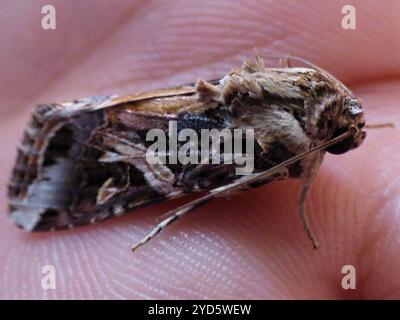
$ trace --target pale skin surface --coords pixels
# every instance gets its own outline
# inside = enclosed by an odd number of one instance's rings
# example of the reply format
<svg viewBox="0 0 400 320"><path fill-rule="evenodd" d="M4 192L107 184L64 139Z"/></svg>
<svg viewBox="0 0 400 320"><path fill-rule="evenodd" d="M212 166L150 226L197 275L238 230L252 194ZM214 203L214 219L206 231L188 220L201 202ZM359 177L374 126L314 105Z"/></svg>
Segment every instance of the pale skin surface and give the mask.
<svg viewBox="0 0 400 320"><path fill-rule="evenodd" d="M342 1L273 1L269 3L246 1L112 1L83 1L78 3L55 1L2 1L0 13L0 83L1 115L0 135L1 157L0 274L0 298L112 298L167 298L257 298L261 299L314 298L330 299L373 298L400 298L400 181L399 127L400 123L400 44L399 1L364 1L351 1L357 7L357 30L343 30L340 25ZM228 199L215 200L180 220L134 254L129 251L129 246L147 233L165 211L185 202L181 200L136 211L123 217L94 225L56 233L27 234L13 226L6 212L6 188L15 154L15 149L32 106L37 103L116 93L123 94L194 81L199 78L210 79L218 77L242 63L243 58L251 54L256 46L261 56L290 53L312 61L331 72L351 87L364 102L367 123L393 121L398 128L369 130L365 143L358 149L341 156L328 155L322 166L307 205L313 229L321 244L319 251L312 250L297 213L297 204L300 182L288 181L271 184ZM40 28L41 8L43 4L54 4L57 11L57 30L45 31ZM57 290L42 290L41 285L41 267L48 264L56 267ZM341 289L342 266L352 264L357 270L357 290ZM276 67L275 61L265 62Z"/></svg>

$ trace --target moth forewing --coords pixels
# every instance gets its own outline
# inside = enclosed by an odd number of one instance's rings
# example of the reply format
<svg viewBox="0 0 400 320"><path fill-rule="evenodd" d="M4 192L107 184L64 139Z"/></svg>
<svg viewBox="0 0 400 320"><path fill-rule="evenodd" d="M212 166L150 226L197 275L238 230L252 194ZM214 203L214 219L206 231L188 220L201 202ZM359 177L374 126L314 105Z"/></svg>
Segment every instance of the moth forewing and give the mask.
<svg viewBox="0 0 400 320"><path fill-rule="evenodd" d="M306 181L301 198L300 213L308 234L316 247L316 241L310 230L304 208L306 196L325 151L339 154L359 146L365 137L362 109L358 101L347 88L321 69L292 67L288 64L287 68L266 68L261 58L257 57L218 80L208 81L200 80L196 83L168 89L162 89L135 95L98 97L46 105L36 109L26 130L18 155L9 188L10 215L18 226L31 231L55 230L92 223L124 213L133 209L200 191L209 191L208 195L177 209L138 245L145 243L162 229L195 206L216 197L237 190L245 190L283 177L300 178ZM180 163L176 152L181 146L202 156L203 143L193 144L197 148L190 148L189 142L179 140L179 134L184 130L190 133L184 136L200 137L207 130L223 132L234 138L236 130L252 130L254 149L250 158L255 162L248 176L237 175L238 164L232 161L235 150L226 155L221 151L222 141L206 148L206 156L196 163ZM151 129L165 135L165 150L160 151L163 161L150 162L146 156L155 142L148 139Z"/></svg>

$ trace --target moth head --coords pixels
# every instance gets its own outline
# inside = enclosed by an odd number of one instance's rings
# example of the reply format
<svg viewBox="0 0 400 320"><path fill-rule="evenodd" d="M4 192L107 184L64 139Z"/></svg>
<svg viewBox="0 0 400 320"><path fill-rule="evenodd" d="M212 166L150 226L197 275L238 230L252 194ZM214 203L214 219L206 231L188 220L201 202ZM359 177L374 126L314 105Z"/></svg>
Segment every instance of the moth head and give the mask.
<svg viewBox="0 0 400 320"><path fill-rule="evenodd" d="M333 154L340 154L344 153L361 145L366 136L366 132L362 130L365 125L365 121L362 107L359 100L352 97L345 100L338 120L337 125L334 131L332 138L336 137L348 131L352 131L354 133L352 135L340 142L334 145L327 148L327 151Z"/></svg>

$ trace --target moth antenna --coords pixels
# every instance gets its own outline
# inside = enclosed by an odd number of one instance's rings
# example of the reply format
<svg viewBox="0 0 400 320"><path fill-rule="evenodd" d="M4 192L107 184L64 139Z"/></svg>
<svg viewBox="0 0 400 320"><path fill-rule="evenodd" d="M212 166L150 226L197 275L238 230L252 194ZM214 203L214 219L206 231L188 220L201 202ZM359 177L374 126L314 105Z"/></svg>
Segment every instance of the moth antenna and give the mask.
<svg viewBox="0 0 400 320"><path fill-rule="evenodd" d="M321 72L322 73L328 73L328 72L309 61L305 59L295 56L292 55L288 53L284 56L280 55L265 55L265 57L273 59L280 59L289 64L289 67L291 67L290 64L290 60L295 61L302 63L306 66Z"/></svg>
<svg viewBox="0 0 400 320"><path fill-rule="evenodd" d="M385 123L369 124L365 125L365 128L369 129L373 129L388 128L395 128L395 124L391 122L389 123Z"/></svg>
<svg viewBox="0 0 400 320"><path fill-rule="evenodd" d="M228 192L247 185L258 180L267 178L277 171L290 165L314 153L325 149L345 139L353 134L356 129L355 127L354 130L350 130L336 137L310 149L282 162L267 170L259 173L244 177L228 185L216 188L212 190L204 196L181 206L166 213L170 216L162 221L140 241L135 244L130 249L134 251L154 238L155 236L169 225L191 210L202 205L216 197ZM301 204L303 205L303 209L301 209L301 216L307 232L315 247L318 243L312 233L305 210L305 201L312 181L312 177L307 180L301 196ZM312 176L316 175L312 172Z"/></svg>
<svg viewBox="0 0 400 320"><path fill-rule="evenodd" d="M165 214L170 216L162 221L150 232L140 241L135 244L131 247L131 250L134 251L151 240L153 238L160 232L170 224L179 219L183 215L189 211L195 208L204 204L214 198L214 194L209 194L201 198L197 199L182 206L177 209L173 209Z"/></svg>
<svg viewBox="0 0 400 320"><path fill-rule="evenodd" d="M286 56L272 55L265 55L265 57L273 59L279 59L289 66L287 67L292 67L290 64L290 60L302 63L308 67L318 71L327 76L330 77L338 83L340 84L340 86L351 94L352 94L352 91L346 86L343 83L339 82L337 78L327 71L321 68L307 60L299 57L293 56L288 53Z"/></svg>
<svg viewBox="0 0 400 320"><path fill-rule="evenodd" d="M294 56L291 56L287 55L287 59L290 59L294 61L300 62L311 68L312 68L330 77L338 83L339 83L341 87L348 91L348 92L352 94L352 91L346 86L342 83L334 76L329 72L321 68L316 65L305 59Z"/></svg>

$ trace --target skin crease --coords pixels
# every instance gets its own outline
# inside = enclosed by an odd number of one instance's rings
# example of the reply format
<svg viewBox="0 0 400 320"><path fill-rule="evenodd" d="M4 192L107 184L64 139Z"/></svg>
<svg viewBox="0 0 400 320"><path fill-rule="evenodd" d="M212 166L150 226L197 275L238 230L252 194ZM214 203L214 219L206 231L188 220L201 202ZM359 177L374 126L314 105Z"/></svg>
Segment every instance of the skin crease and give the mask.
<svg viewBox="0 0 400 320"><path fill-rule="evenodd" d="M206 299L238 298L263 299L363 299L400 298L400 250L400 156L399 152L400 98L400 44L399 1L351 1L357 10L357 30L341 29L341 8L347 1L106 1L47 1L2 1L0 13L0 116L1 203L0 226L0 298L19 299L126 299ZM61 101L81 97L118 93L124 94L222 76L252 54L255 46L262 56L290 53L307 59L331 72L354 90L363 101L368 123L394 122L398 127L370 130L361 148L339 156L327 155L318 175L307 204L312 227L321 244L319 251L312 250L297 213L297 203L301 182L292 180L278 182L226 199L217 199L183 218L132 255L128 247L146 234L166 211L188 201L183 199L139 210L127 215L94 225L56 233L27 234L14 227L8 217L6 202L6 189L18 142L33 105L40 102ZM57 11L57 30L41 30L41 6L53 4ZM351 264L357 269L356 290L342 290L342 266ZM56 290L43 290L41 268L48 263L56 267ZM276 66L276 62L266 60L267 65Z"/></svg>

